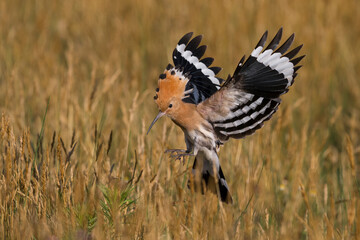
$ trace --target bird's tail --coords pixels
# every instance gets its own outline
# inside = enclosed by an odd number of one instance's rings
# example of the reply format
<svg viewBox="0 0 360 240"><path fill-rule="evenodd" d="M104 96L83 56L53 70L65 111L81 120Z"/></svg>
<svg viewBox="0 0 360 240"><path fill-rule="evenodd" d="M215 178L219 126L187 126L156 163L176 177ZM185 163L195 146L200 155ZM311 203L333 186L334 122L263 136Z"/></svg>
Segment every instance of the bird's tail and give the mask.
<svg viewBox="0 0 360 240"><path fill-rule="evenodd" d="M189 183L189 187L193 186L194 191L200 191L204 194L205 191L210 191L218 195L221 201L228 203L232 203L232 198L226 181L222 170L220 165L217 174L213 174L213 171L211 170L213 167L210 161L204 160L206 161L199 161L195 157L193 168L192 170L193 174L192 179ZM199 171L201 168L201 172Z"/></svg>

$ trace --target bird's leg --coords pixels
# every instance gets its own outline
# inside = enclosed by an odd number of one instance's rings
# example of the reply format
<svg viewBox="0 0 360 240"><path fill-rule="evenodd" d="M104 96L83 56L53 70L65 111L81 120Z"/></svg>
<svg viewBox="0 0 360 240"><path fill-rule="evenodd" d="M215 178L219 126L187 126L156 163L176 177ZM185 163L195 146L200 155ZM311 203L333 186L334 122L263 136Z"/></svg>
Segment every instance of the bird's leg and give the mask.
<svg viewBox="0 0 360 240"><path fill-rule="evenodd" d="M175 160L181 160L181 157L183 160L183 165L185 162L185 157L188 156L193 156L195 155L194 151L194 147L192 141L191 141L187 132L184 132L185 136L184 135L186 146L186 150L184 149L169 149L164 152L166 153L170 153L170 157Z"/></svg>
<svg viewBox="0 0 360 240"><path fill-rule="evenodd" d="M183 149L168 149L163 153L169 153L173 154L176 153L186 153L190 151Z"/></svg>
<svg viewBox="0 0 360 240"><path fill-rule="evenodd" d="M190 151L192 150L186 149L188 150L182 149L168 149L164 152L166 153L170 153L170 157L175 160L181 160L181 157L183 160L183 164L185 161L185 157L188 156L194 156L194 154Z"/></svg>

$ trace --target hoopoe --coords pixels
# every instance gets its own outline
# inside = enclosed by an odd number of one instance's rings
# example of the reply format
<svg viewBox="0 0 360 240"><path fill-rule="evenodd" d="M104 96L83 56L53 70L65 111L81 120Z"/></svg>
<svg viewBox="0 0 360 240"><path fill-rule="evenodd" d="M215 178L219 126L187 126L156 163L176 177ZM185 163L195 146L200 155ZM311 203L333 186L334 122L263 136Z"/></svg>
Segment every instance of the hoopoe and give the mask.
<svg viewBox="0 0 360 240"><path fill-rule="evenodd" d="M269 32L265 32L247 60L242 57L233 74L224 80L216 76L221 69L220 67L209 67L213 62L213 57L202 58L206 49L205 45L199 46L202 36L196 36L190 42L193 32L188 33L181 38L173 52L174 67L170 63L164 72L159 76L158 85L154 99L160 111L149 127L148 133L156 121L164 115L170 117L172 121L182 129L185 136L186 150L177 149L167 150L174 158L179 159L185 156L191 155L195 157L192 173L192 178L195 186L200 186L203 192L205 188L217 194L222 201L231 203L232 199L219 161L218 152L219 146L230 138L239 139L251 134L262 127L265 122L276 112L281 101L280 96L288 91L294 80L300 67L297 65L305 55L294 58L302 48L302 44L287 53L294 40L294 33L277 49L282 36L282 27L265 49L264 46Z"/></svg>

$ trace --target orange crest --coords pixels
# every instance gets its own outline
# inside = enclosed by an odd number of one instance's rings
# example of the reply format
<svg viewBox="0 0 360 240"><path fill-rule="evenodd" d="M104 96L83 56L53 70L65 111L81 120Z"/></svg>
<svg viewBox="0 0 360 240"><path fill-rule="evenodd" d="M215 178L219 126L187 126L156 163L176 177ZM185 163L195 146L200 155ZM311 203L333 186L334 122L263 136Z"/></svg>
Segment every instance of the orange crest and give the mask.
<svg viewBox="0 0 360 240"><path fill-rule="evenodd" d="M186 85L188 83L189 79L184 76L183 76L181 72L176 70L177 69L173 69L169 70L165 70L164 73L159 76L157 92L157 95L154 97L158 106L160 110L164 112L168 107L170 103L171 100L175 98L181 99L184 97Z"/></svg>

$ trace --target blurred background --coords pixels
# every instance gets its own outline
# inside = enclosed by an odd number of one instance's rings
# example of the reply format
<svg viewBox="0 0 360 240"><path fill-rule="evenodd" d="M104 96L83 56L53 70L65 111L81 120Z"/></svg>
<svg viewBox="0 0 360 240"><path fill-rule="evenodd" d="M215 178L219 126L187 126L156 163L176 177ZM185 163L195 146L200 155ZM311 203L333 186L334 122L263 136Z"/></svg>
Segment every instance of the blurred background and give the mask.
<svg viewBox="0 0 360 240"><path fill-rule="evenodd" d="M124 0L120 1L100 0L59 1L33 0L29 1L5 0L0 2L0 111L3 115L0 128L1 158L0 215L2 238L20 238L24 236L34 239L80 238L181 239L191 238L228 239L257 238L272 239L285 238L314 239L353 238L360 237L360 185L359 181L360 131L360 2L355 0L287 1L283 0L189 1ZM193 159L186 159L185 164L173 161L163 153L166 148L185 148L182 132L168 119L161 119L146 137L146 130L158 111L153 99L159 75L171 61L172 52L178 41L184 34L191 31L204 36L202 43L209 46L205 55L215 58L214 65L224 68L218 75L225 78L234 71L236 65L244 54L249 55L266 29L271 39L280 27L284 28L283 40L295 32L294 46L305 44L299 55L306 54L303 65L289 93L283 96L279 111L254 135L238 141L232 139L220 150L220 160L234 199L234 205L222 205L210 194L192 194L186 185Z"/></svg>

